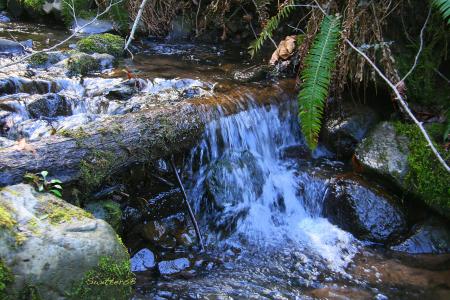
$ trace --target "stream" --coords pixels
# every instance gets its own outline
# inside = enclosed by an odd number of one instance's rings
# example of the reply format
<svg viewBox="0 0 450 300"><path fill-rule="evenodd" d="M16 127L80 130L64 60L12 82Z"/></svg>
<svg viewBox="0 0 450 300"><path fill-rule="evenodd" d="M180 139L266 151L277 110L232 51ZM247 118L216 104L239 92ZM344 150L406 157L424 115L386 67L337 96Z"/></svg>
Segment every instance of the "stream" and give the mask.
<svg viewBox="0 0 450 300"><path fill-rule="evenodd" d="M363 240L331 223L324 214L324 200L330 186L330 178L352 173L351 162L337 160L334 154L321 145L311 154L301 134L297 119L296 98L290 91L272 99L254 97L254 91L269 86L280 89L294 82L288 79L254 83L242 83L233 78L234 71L251 69L251 64L238 49L206 45L177 44L148 40L142 42L134 59L122 59L117 67L109 67L95 75L67 78L59 68L31 69L24 63L12 67L0 76L1 90L0 107L15 108L1 111L0 120L9 126L7 131L0 128L0 146L12 144L23 138L32 141L99 120L108 115L119 115L183 101L212 106L215 117L207 124L201 142L186 155L181 171L189 200L197 217L206 247L206 252L199 252L195 234L186 214L176 201L181 201L179 191L162 183L146 200L150 206L158 207L157 216L141 219L138 224L129 221L137 208L132 205L126 208L124 240L133 257L132 265L137 277L133 299L442 299L450 299L450 254L409 254L390 250L386 245ZM67 33L53 28L49 34L47 28L23 23L1 24L0 37L9 38L8 29L21 40L33 39L38 50ZM176 238L153 238L159 231L176 231ZM45 111L37 103L43 97L51 100ZM215 103L205 103L198 99L213 96L220 99ZM126 66L136 77L129 81L123 71ZM167 161L161 160L159 164L162 173L169 168ZM143 238L143 228L151 231L152 238ZM27 71L34 73L27 78Z"/></svg>

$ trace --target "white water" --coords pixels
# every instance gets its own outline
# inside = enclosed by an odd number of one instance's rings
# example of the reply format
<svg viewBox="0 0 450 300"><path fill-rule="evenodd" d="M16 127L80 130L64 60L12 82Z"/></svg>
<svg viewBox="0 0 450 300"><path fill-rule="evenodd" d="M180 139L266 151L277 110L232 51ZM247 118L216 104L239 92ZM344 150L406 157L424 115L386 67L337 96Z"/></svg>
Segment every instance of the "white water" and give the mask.
<svg viewBox="0 0 450 300"><path fill-rule="evenodd" d="M273 104L269 107L255 107L231 116L224 117L210 123L206 130L203 142L192 152L190 170L196 184L191 188L192 192L191 199L196 199L195 208L200 216L211 199L205 199L207 177L213 165L231 152L240 153L244 150L248 151L256 158L257 164L263 173L264 183L254 183L251 163L242 165L226 172L219 186L229 192L230 197L236 196L233 191L240 191L239 203L228 203L222 211L214 210L203 213L205 220L208 214L214 214L213 222L224 223L231 221L230 217L247 212L239 220L233 232L225 238L220 230L209 233L209 243L216 242L216 237L226 243L239 243L244 238L248 243L255 244L261 249L269 248L282 249L280 246L292 245L303 253L310 253L315 257L321 257L324 263L331 271L342 272L357 252L357 242L352 235L329 223L321 214L323 198L327 187L327 179L315 177L310 170L291 159L282 159L281 154L286 147L295 145L304 148L304 142L300 135L295 115L291 113L296 108L285 103L282 109ZM316 151L315 157L323 156L323 152ZM253 185L262 184L262 194L257 193L261 188ZM196 166L199 160L201 166Z"/></svg>

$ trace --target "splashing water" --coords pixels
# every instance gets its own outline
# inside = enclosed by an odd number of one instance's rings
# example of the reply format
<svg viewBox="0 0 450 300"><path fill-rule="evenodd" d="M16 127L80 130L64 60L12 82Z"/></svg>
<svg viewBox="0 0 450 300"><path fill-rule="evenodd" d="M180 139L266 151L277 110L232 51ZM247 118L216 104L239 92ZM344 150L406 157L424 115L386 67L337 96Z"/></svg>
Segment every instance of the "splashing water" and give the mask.
<svg viewBox="0 0 450 300"><path fill-rule="evenodd" d="M208 125L203 140L197 148L192 151L190 169L194 184L191 188L191 199L196 199L195 206L198 215L202 215L207 227L212 229L208 236L209 243L222 243L235 244L243 241L265 251L269 249L281 249L288 245L292 251L298 250L319 258L330 271L344 273L344 269L356 253L358 248L356 239L350 234L334 226L321 216L323 198L327 187L327 180L314 175L309 168L296 160L283 158L283 150L293 146L305 149L305 144L300 134L295 115L290 113L296 109L294 103L290 102L280 106L272 105L265 107L254 106L233 116L224 116ZM314 155L321 158L325 153L318 150ZM217 204L219 196L224 196L222 200Z"/></svg>

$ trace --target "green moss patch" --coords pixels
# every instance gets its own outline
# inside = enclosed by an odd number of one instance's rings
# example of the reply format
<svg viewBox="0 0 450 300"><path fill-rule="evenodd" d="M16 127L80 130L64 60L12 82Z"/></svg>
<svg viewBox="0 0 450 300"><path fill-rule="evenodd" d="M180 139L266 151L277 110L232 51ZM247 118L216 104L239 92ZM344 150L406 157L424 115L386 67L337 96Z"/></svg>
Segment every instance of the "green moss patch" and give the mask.
<svg viewBox="0 0 450 300"><path fill-rule="evenodd" d="M444 215L450 218L450 175L438 161L427 144L425 139L420 131L415 125L409 124L404 124L397 122L395 126L397 133L406 136L409 140L409 148L410 152L408 156L408 160L409 170L406 177L406 184L410 187L414 194L416 194L430 206L434 208ZM441 154L448 162L450 159L450 153L446 152L443 148L436 145Z"/></svg>
<svg viewBox="0 0 450 300"><path fill-rule="evenodd" d="M0 299L8 299L6 292L6 289L9 284L13 283L13 276L11 272L8 267L4 264L2 260L0 258Z"/></svg>
<svg viewBox="0 0 450 300"><path fill-rule="evenodd" d="M77 284L73 287L72 291L68 293L68 299L109 299L122 300L129 299L132 290L132 286L135 282L135 278L131 270L129 259L125 259L118 261L110 257L101 257L98 266L85 274L84 278Z"/></svg>
<svg viewBox="0 0 450 300"><path fill-rule="evenodd" d="M16 224L16 222L13 218L11 214L2 206L0 206L0 228L8 229L12 229Z"/></svg>
<svg viewBox="0 0 450 300"><path fill-rule="evenodd" d="M93 218L92 214L80 208L72 206L64 202L50 199L48 199L40 208L42 214L47 216L51 224L58 224L66 222L70 222L74 219L81 220L85 218Z"/></svg>
<svg viewBox="0 0 450 300"><path fill-rule="evenodd" d="M85 53L77 53L73 55L67 60L67 67L70 75L86 75L93 72L97 71L101 68L99 63L96 59L89 55Z"/></svg>
<svg viewBox="0 0 450 300"><path fill-rule="evenodd" d="M96 35L92 35L88 37L81 39L77 44L79 50L83 52L90 53L105 53L110 54L116 57L122 56L125 41L122 37L115 35L106 33L104 34Z"/></svg>

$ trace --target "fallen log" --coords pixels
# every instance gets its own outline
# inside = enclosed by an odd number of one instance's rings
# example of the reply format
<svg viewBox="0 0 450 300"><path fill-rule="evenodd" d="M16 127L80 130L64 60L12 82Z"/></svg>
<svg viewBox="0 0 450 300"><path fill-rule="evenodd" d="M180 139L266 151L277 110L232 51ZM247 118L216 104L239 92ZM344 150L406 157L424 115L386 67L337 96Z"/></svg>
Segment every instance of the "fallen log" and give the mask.
<svg viewBox="0 0 450 300"><path fill-rule="evenodd" d="M248 100L242 100L238 103L237 99L250 95L262 104L286 99L280 95L286 95L285 89L291 83L283 83L276 86L257 87L246 90L241 88L239 92L230 90L223 94L219 93L212 97L180 102L174 105L168 105L157 108L119 116L108 116L98 122L89 123L75 130L59 132L50 137L26 144L26 147L15 146L6 148L0 148L0 186L12 185L23 181L23 176L28 172L36 173L44 170L48 171L51 177L60 179L63 183L78 181L85 186L99 186L108 176L121 172L134 165L146 163L179 154L189 150L196 145L202 136L204 125L212 118L217 118L217 104L222 107L222 114L232 114L240 110Z"/></svg>

